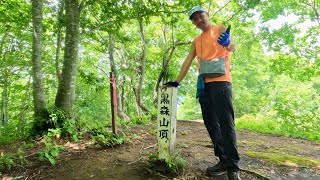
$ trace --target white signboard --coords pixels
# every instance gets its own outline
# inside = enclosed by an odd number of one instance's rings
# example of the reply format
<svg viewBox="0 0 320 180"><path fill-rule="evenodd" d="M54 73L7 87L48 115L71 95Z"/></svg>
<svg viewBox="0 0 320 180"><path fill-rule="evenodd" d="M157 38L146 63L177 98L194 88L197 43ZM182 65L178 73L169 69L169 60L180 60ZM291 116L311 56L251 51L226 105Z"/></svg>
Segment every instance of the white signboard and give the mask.
<svg viewBox="0 0 320 180"><path fill-rule="evenodd" d="M175 87L171 87L163 86L164 87L160 87L158 94L158 109L157 124L158 124L157 128L158 150L158 155L159 159L168 160L174 152L176 141L176 123L177 101L177 90L179 90Z"/></svg>

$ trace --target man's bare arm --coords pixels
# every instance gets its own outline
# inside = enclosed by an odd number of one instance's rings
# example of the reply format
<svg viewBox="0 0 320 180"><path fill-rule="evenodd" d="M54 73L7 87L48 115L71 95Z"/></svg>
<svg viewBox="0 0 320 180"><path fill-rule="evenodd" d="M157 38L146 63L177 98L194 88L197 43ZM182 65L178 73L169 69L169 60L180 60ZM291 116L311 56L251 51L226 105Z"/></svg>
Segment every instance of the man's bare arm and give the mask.
<svg viewBox="0 0 320 180"><path fill-rule="evenodd" d="M191 48L187 57L183 63L179 74L177 78L177 82L180 83L184 78L189 70L190 66L191 66L192 62L196 55L195 42L196 41L193 41L191 47Z"/></svg>

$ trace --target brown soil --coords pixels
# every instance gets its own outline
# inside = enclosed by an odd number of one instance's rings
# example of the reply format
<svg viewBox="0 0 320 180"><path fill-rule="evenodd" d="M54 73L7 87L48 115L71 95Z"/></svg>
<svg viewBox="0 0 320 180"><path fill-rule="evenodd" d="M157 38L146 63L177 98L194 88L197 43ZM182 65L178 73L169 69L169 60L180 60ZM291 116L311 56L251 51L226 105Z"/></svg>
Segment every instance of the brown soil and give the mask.
<svg viewBox="0 0 320 180"><path fill-rule="evenodd" d="M48 163L39 161L35 159L31 160L28 165L17 167L7 172L3 172L2 180L11 178L22 179L79 180L91 179L94 180L121 180L160 179L193 179L197 180L210 179L225 179L225 176L213 177L208 177L205 172L206 167L216 164L217 160L213 153L213 149L208 135L203 123L199 122L178 121L177 130L177 142L176 151L181 157L187 161L187 166L178 175L162 174L152 174L148 173L148 164L150 155L157 153L157 144L156 135L154 135L155 125L146 125L133 127L125 131L127 136L127 142L123 145L117 147L104 149L98 148L87 148L89 142L83 141L79 143L65 143L66 149L61 155L56 165L52 166ZM302 167L289 161L281 165L278 165L268 160L260 158L248 156L248 152L257 152L266 153L272 150L282 154L311 158L316 160L320 160L320 144L304 140L270 135L252 132L241 129L238 133L238 143L241 160L240 164L242 169L240 173L243 180L265 179L316 180L320 180L320 165L316 165L311 167Z"/></svg>

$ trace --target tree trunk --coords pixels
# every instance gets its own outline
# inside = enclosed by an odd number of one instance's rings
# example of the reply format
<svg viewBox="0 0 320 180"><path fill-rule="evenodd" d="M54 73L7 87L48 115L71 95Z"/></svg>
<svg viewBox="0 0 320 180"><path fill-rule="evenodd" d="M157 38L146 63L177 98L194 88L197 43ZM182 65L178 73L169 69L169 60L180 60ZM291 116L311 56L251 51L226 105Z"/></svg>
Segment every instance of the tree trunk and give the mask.
<svg viewBox="0 0 320 180"><path fill-rule="evenodd" d="M8 95L7 91L8 85L8 72L6 64L6 57L7 51L4 51L3 45L4 45L6 37L9 35L7 33L2 36L0 44L0 48L1 62L0 66L5 68L2 71L1 69L2 75L2 79L3 87L1 99L1 106L0 123L0 127L5 124L8 120L8 106L7 108L8 102Z"/></svg>
<svg viewBox="0 0 320 180"><path fill-rule="evenodd" d="M65 0L66 14L66 33L65 42L64 59L61 78L59 83L56 97L55 102L56 107L64 111L68 117L74 118L75 90L76 86L77 66L79 43L80 11L78 0Z"/></svg>
<svg viewBox="0 0 320 180"><path fill-rule="evenodd" d="M139 106L139 104L138 91L135 84L135 83L133 79L131 79L132 89L134 94L136 106L136 110L139 117L140 117L142 116L141 109Z"/></svg>
<svg viewBox="0 0 320 180"><path fill-rule="evenodd" d="M62 24L64 5L64 0L59 0L59 7L57 19L58 19L57 36L56 50L55 61L55 62L56 73L57 77L59 83L61 75L60 66L60 60L59 62L60 56L61 45L62 33Z"/></svg>
<svg viewBox="0 0 320 180"><path fill-rule="evenodd" d="M32 6L33 28L33 33L32 56L32 64L33 86L34 109L35 120L36 119L40 121L45 121L48 117L48 112L46 106L46 101L45 97L43 81L42 64L42 13L42 9L43 1L41 0L33 0L32 2Z"/></svg>
<svg viewBox="0 0 320 180"><path fill-rule="evenodd" d="M162 68L157 80L156 84L155 85L153 95L154 93L154 104L156 107L157 103L157 98L158 92L157 94L161 81L167 81L167 75L169 70L168 70L170 62L172 58L174 52L177 46L179 46L191 44L191 42L177 42L179 43L175 43L165 51L165 52L162 59Z"/></svg>
<svg viewBox="0 0 320 180"><path fill-rule="evenodd" d="M108 33L109 35L109 48L108 50L110 62L111 70L114 74L116 82L118 82L118 73L115 65L113 53L114 52L114 48L113 44L114 44L113 36L112 32L109 31ZM126 121L130 121L130 117L123 111L122 101L120 92L118 90L117 95L117 101L118 103L117 108L117 112L118 116ZM118 86L116 87L119 87L119 83Z"/></svg>
<svg viewBox="0 0 320 180"><path fill-rule="evenodd" d="M312 6L315 13L315 18L317 21L320 27L320 21L319 8L319 4L317 4L316 0L313 1L313 6Z"/></svg>
<svg viewBox="0 0 320 180"><path fill-rule="evenodd" d="M121 89L120 95L118 96L120 96L120 100L118 101L121 101L121 104L120 103L119 106L121 105L122 110L123 108L124 110L124 101L125 87L126 79L127 78L123 77L122 84L120 85Z"/></svg>
<svg viewBox="0 0 320 180"><path fill-rule="evenodd" d="M139 75L140 73L139 83L136 95L137 101L138 106L139 106L144 113L149 114L150 111L143 105L142 100L142 88L144 81L145 70L146 54L146 46L144 30L144 26L142 17L139 18L139 23L141 39L141 44L142 50L140 58Z"/></svg>
<svg viewBox="0 0 320 180"><path fill-rule="evenodd" d="M6 124L8 121L8 72L7 68L5 68L5 72L3 72L3 85L2 98L1 109L0 126Z"/></svg>

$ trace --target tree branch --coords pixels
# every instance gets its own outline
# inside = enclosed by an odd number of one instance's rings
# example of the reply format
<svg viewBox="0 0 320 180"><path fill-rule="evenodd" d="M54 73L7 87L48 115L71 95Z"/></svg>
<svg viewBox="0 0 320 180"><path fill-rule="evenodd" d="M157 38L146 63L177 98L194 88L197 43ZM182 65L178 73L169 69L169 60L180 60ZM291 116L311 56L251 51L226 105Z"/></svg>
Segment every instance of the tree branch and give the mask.
<svg viewBox="0 0 320 180"><path fill-rule="evenodd" d="M228 2L222 7L215 12L212 16L213 17L218 13L224 9L228 4L232 2L232 0L228 0L230 1Z"/></svg>

